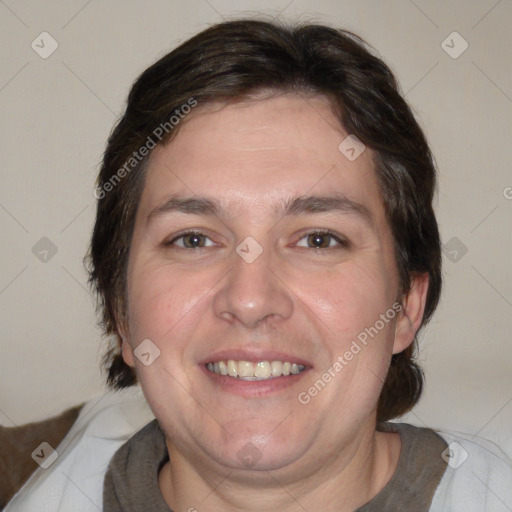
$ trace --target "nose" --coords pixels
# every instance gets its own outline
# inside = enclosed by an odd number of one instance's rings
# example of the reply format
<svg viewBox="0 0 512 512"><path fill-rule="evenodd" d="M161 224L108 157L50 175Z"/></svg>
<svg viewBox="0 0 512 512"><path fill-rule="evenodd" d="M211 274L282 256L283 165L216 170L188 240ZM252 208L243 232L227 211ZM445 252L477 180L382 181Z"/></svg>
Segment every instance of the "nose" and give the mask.
<svg viewBox="0 0 512 512"><path fill-rule="evenodd" d="M237 254L233 254L233 265L215 296L213 305L215 314L219 317L233 323L238 322L249 328L257 327L261 323L268 320L281 321L287 319L292 315L294 305L292 292L279 277L277 272L271 268L269 254L265 250L256 260L249 263Z"/></svg>

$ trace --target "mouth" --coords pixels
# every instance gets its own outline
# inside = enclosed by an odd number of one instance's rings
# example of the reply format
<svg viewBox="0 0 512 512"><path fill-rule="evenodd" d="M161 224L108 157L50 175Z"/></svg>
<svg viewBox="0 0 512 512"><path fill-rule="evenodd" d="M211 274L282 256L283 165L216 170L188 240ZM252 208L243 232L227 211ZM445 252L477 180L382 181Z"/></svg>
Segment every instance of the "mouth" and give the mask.
<svg viewBox="0 0 512 512"><path fill-rule="evenodd" d="M207 370L211 373L244 381L263 381L300 374L306 369L305 365L294 363L288 361L274 360L270 361L266 360L255 362L240 360L228 359L208 362L205 366Z"/></svg>

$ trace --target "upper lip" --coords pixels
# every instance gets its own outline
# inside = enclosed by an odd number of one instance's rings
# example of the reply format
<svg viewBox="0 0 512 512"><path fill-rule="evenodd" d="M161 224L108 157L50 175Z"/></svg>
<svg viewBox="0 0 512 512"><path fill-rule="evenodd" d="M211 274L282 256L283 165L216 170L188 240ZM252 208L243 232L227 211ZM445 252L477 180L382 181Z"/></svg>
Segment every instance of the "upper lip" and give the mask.
<svg viewBox="0 0 512 512"><path fill-rule="evenodd" d="M239 361L246 361L255 363L265 361L277 361L288 362L311 367L312 365L306 359L282 352L267 350L231 349L218 351L208 356L200 361L199 364L206 364L212 362L232 360Z"/></svg>

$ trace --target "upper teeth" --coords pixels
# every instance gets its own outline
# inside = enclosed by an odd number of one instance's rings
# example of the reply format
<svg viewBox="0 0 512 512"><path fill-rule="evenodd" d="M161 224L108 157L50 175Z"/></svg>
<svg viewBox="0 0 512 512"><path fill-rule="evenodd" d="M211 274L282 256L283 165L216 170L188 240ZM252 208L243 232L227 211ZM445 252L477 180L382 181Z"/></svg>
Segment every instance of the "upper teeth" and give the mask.
<svg viewBox="0 0 512 512"><path fill-rule="evenodd" d="M276 361L263 361L255 363L244 361L227 360L223 361L211 362L207 364L208 370L217 374L230 376L239 378L243 380L261 380L275 377L286 376L293 374L297 374L304 370L306 366L288 362Z"/></svg>

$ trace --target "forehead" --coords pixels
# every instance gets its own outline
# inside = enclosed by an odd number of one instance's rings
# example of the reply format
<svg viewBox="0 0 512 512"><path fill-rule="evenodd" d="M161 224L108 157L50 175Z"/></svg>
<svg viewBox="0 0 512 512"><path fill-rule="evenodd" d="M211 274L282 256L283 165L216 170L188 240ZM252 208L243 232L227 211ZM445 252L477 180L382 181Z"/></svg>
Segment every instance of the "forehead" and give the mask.
<svg viewBox="0 0 512 512"><path fill-rule="evenodd" d="M372 152L368 147L352 162L338 147L350 135L340 124L327 98L321 96L307 97L291 94L251 100L238 103L199 105L191 116L183 121L178 133L169 144L155 148L150 157L141 205L141 213L156 206L168 195L199 196L214 199L233 211L251 208L252 212L275 210L274 205L290 198L307 195L329 195L342 194L350 199L361 203L378 217L382 213L380 193L376 181Z"/></svg>

